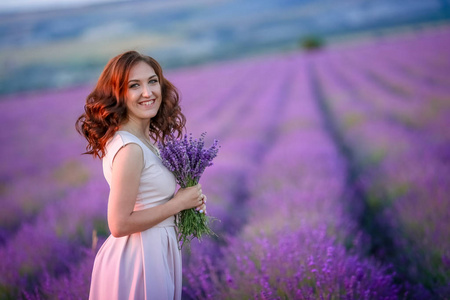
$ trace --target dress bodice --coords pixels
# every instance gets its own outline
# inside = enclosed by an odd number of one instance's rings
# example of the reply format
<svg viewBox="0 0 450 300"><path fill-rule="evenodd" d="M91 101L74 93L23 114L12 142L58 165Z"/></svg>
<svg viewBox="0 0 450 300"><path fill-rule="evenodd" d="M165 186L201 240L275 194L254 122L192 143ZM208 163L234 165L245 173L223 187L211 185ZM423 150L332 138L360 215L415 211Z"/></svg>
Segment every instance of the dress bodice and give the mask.
<svg viewBox="0 0 450 300"><path fill-rule="evenodd" d="M126 131L117 131L106 146L106 154L102 161L103 167L103 171L105 178L109 185L111 184L111 176L114 158L118 151L127 144L132 143L139 145L143 153L144 163L144 167L141 174L139 188L134 210L140 210L162 204L170 200L174 195L176 187L176 183L174 175L163 165L161 159L146 145L137 137Z"/></svg>

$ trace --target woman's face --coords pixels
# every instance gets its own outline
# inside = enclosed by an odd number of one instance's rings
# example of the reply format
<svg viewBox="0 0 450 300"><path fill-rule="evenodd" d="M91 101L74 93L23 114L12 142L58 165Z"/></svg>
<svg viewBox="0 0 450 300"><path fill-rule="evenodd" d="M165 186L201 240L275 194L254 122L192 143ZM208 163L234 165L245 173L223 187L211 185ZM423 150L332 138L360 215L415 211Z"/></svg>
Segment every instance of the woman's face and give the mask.
<svg viewBox="0 0 450 300"><path fill-rule="evenodd" d="M161 88L158 76L156 74L153 68L144 61L138 61L130 70L125 100L128 111L128 119L138 121L142 120L147 121L154 117L157 113L162 101Z"/></svg>

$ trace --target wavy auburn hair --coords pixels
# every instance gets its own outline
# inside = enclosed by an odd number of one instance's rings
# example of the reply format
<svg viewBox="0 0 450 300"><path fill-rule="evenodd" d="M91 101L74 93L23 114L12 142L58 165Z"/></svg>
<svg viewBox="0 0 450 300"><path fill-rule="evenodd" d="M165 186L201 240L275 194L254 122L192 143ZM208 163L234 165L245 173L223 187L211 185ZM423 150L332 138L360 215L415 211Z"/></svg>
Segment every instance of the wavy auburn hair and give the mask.
<svg viewBox="0 0 450 300"><path fill-rule="evenodd" d="M101 159L106 154L105 150L106 144L119 128L119 127L128 117L125 97L128 89L127 85L130 69L137 63L141 61L145 62L153 68L159 80L161 88L162 98L161 104L156 116L151 119L150 128L150 137L156 141L160 141L164 143L166 137L173 134L180 138L185 127L186 120L181 111L178 92L174 85L164 78L162 68L156 60L148 56L139 53L135 51L128 51L113 58L108 62L100 76L96 86L92 92L87 96L84 108L85 112L76 120L76 130L87 139L88 143L85 154L90 154Z"/></svg>

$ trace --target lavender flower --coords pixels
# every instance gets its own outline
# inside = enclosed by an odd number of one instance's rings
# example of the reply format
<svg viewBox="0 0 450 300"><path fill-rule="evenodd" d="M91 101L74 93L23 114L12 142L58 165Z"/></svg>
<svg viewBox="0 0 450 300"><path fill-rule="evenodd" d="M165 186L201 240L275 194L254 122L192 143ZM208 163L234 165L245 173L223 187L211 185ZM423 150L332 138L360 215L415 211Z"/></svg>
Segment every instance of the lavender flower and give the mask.
<svg viewBox="0 0 450 300"><path fill-rule="evenodd" d="M224 222L212 226L221 239L206 239L200 243L194 239L190 245L192 255L183 255L184 294L191 299L371 299L419 299L450 298L450 241L449 237L450 149L450 115L447 53L450 48L450 30L442 27L402 38L333 49L311 56L292 54L218 65L211 68L187 70L170 74L186 99L195 99L195 105L184 106L183 113L190 118L193 132L206 127L210 134L221 137L221 154L208 174L201 179L212 200L208 209ZM102 240L109 235L106 217L108 188L96 159L80 155L86 143L73 129L73 122L81 112L80 100L90 91L88 87L55 92L0 96L0 119L3 125L0 131L0 241L0 299L87 299L93 255L82 252L91 245L91 231L96 228ZM356 162L362 167L361 184L369 192L372 208L384 208L380 218L391 227L398 256L392 267L378 264L366 249L372 238L359 230L358 221L347 212L347 178L344 158L324 127L324 118L311 91L309 66L314 67L326 102L348 147L354 151ZM183 145L174 154L174 164L181 162L186 151L196 151ZM261 76L275 69L279 75L261 85ZM359 212L361 201L348 202L352 210ZM399 271L414 279L412 284ZM193 163L185 169L194 170L197 165Z"/></svg>
<svg viewBox="0 0 450 300"><path fill-rule="evenodd" d="M190 187L198 184L200 178L207 167L212 165L212 161L217 155L219 148L217 139L215 140L210 148L204 150L204 140L206 133L202 133L198 140L192 138L192 133L189 137L186 135L180 139L172 137L166 140L164 144L160 142L158 144L162 161L163 163L174 175L178 184L183 188ZM200 240L202 235L206 234L210 235L214 234L208 225L212 219L203 214L198 212L194 209L181 211L177 219L177 224L179 231L179 242L181 242L181 248L187 242L194 238L198 238Z"/></svg>

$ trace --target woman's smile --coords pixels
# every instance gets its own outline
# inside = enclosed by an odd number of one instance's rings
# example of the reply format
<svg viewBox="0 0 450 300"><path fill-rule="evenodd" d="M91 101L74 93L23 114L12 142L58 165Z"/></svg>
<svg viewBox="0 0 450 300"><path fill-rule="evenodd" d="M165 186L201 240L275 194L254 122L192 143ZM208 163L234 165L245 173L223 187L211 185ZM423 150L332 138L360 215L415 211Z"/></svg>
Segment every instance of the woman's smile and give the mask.
<svg viewBox="0 0 450 300"><path fill-rule="evenodd" d="M153 100L146 100L139 103L141 105L145 107L152 107L154 105L155 101L155 99L151 99Z"/></svg>

